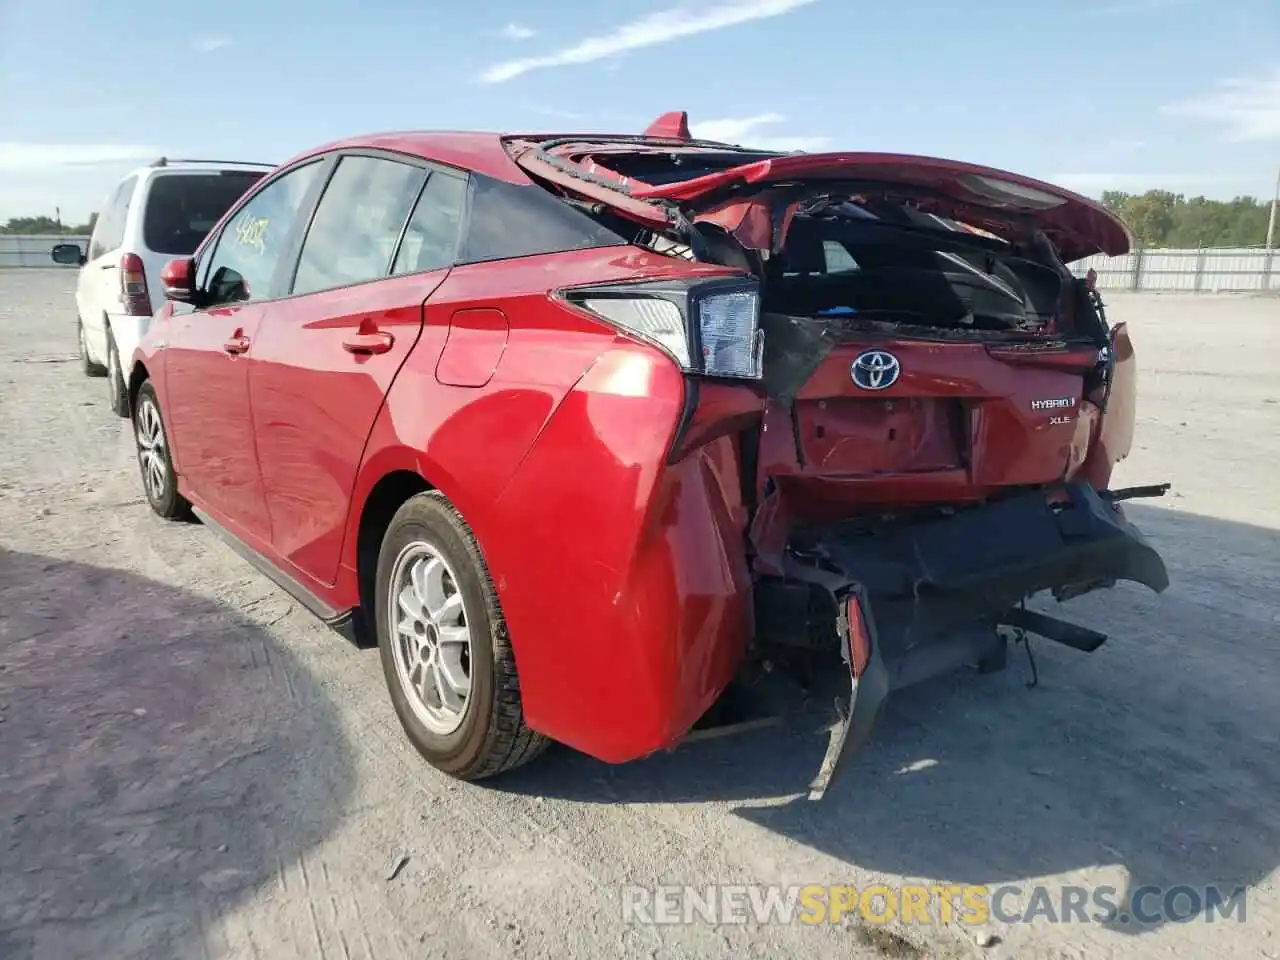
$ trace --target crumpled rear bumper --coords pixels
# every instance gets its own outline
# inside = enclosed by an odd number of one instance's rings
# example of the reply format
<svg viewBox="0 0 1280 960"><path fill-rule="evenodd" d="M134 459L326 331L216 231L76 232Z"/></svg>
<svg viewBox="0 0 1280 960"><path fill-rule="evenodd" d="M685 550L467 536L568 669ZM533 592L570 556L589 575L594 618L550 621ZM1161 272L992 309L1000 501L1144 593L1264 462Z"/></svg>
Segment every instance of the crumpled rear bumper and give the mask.
<svg viewBox="0 0 1280 960"><path fill-rule="evenodd" d="M836 530L825 532L818 541L817 550L852 583L861 584L871 598L882 631L903 632L907 640L921 640L966 621L995 615L1044 590L1066 598L1129 579L1160 593L1168 587L1168 573L1159 555L1117 507L1086 484L1066 485L1062 502L1051 503L1043 492L1035 491L945 517L914 523L902 523L853 537Z"/></svg>
<svg viewBox="0 0 1280 960"><path fill-rule="evenodd" d="M823 635L838 639L850 669L852 691L813 792L819 797L838 760L864 745L890 691L939 675L1004 649L995 629L1024 600L1045 590L1065 599L1127 579L1161 593L1170 582L1162 559L1116 505L1085 484L1069 484L1053 502L1042 490L1018 494L1001 501L928 519L813 531L785 558L783 580L756 585L757 634L762 642L786 633L793 644L802 633L807 646Z"/></svg>

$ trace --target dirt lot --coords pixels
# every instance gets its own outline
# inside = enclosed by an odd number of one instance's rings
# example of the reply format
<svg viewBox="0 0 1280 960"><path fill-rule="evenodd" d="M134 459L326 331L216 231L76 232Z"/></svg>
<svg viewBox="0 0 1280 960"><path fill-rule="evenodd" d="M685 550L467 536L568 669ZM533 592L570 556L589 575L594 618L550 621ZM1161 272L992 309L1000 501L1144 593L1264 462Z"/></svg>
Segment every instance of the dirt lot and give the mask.
<svg viewBox="0 0 1280 960"><path fill-rule="evenodd" d="M1112 320L1130 320L1144 373L1137 447L1119 482L1173 481L1176 493L1130 510L1166 556L1174 583L1161 597L1132 586L1070 603L1080 620L1108 629L1113 639L1091 657L1041 642L1035 649L1041 684L1031 690L1023 657L1002 674L947 677L897 697L869 750L818 805L800 797L824 747L811 723L700 744L620 768L557 749L536 766L484 787L457 784L425 767L402 737L386 697L376 654L349 648L197 525L163 524L143 502L127 425L108 414L104 381L83 378L74 361L72 273L2 271L0 281L0 958L359 958L605 956L1280 957L1280 600L1280 298L1111 296ZM621 884L892 883L906 881L1064 885L1249 885L1246 922L1114 923L948 925L630 926L621 919Z"/></svg>

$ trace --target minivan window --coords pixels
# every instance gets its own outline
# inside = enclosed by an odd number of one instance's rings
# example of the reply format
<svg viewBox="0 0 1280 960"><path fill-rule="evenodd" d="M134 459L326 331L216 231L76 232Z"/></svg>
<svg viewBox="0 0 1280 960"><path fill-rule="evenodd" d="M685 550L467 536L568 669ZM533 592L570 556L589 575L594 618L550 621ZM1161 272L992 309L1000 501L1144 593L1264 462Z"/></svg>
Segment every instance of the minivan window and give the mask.
<svg viewBox="0 0 1280 960"><path fill-rule="evenodd" d="M129 207L137 182L137 176L130 176L120 183L96 222L89 246L88 259L92 260L118 249L123 243L126 219Z"/></svg>
<svg viewBox="0 0 1280 960"><path fill-rule="evenodd" d="M303 166L289 171L267 185L239 209L217 237L212 255L202 273L205 279L203 285L209 306L272 297L272 281L293 236L298 214L324 165L321 161L313 161Z"/></svg>
<svg viewBox="0 0 1280 960"><path fill-rule="evenodd" d="M155 176L149 188L143 225L143 241L149 251L170 256L190 256L227 211L265 173L254 171L195 172L168 173Z"/></svg>
<svg viewBox="0 0 1280 960"><path fill-rule="evenodd" d="M405 223L428 172L419 166L374 157L348 156L341 159L322 196L303 245L292 290L295 295L348 285L386 276Z"/></svg>
<svg viewBox="0 0 1280 960"><path fill-rule="evenodd" d="M402 241L392 272L396 275L440 269L454 264L458 245L462 215L465 203L467 183L463 177L438 172L431 175L419 199Z"/></svg>

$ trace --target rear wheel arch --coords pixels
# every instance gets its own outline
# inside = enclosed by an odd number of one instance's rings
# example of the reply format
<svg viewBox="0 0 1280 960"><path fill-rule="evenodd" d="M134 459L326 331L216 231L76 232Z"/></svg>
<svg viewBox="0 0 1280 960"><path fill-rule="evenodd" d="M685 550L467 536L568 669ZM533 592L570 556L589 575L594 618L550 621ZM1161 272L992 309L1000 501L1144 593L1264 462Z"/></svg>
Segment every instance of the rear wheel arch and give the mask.
<svg viewBox="0 0 1280 960"><path fill-rule="evenodd" d="M143 384L152 378L144 363L138 361L133 367L128 377L127 386L128 410L131 418L136 411L138 394Z"/></svg>
<svg viewBox="0 0 1280 960"><path fill-rule="evenodd" d="M497 598L497 592L474 532L455 506L439 489L413 495L396 511L382 544L376 578L375 611L380 655L393 705L411 742L432 765L450 775L468 780L480 779L518 767L541 754L550 742L528 726L508 629Z"/></svg>
<svg viewBox="0 0 1280 960"><path fill-rule="evenodd" d="M436 488L418 473L407 469L396 469L382 476L373 486L361 507L356 534L356 567L359 602L357 641L362 648L376 646L375 598L377 565L383 538L394 516L401 506L414 495Z"/></svg>

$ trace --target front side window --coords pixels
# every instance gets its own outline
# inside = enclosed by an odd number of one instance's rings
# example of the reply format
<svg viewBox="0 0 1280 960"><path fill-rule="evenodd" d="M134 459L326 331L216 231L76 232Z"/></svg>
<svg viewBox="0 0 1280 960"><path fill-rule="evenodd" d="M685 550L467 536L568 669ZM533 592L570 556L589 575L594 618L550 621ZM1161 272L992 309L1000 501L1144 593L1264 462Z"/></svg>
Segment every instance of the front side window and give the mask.
<svg viewBox="0 0 1280 960"><path fill-rule="evenodd" d="M301 208L323 167L323 162L313 161L305 166L292 170L270 183L248 201L225 226L216 241L216 246L205 270L204 289L208 306L265 298L272 296L272 281L289 244Z"/></svg>
<svg viewBox="0 0 1280 960"><path fill-rule="evenodd" d="M417 166L374 157L348 156L340 161L321 198L302 248L292 291L296 295L373 280L387 275L395 249L409 214L427 176L427 171Z"/></svg>

